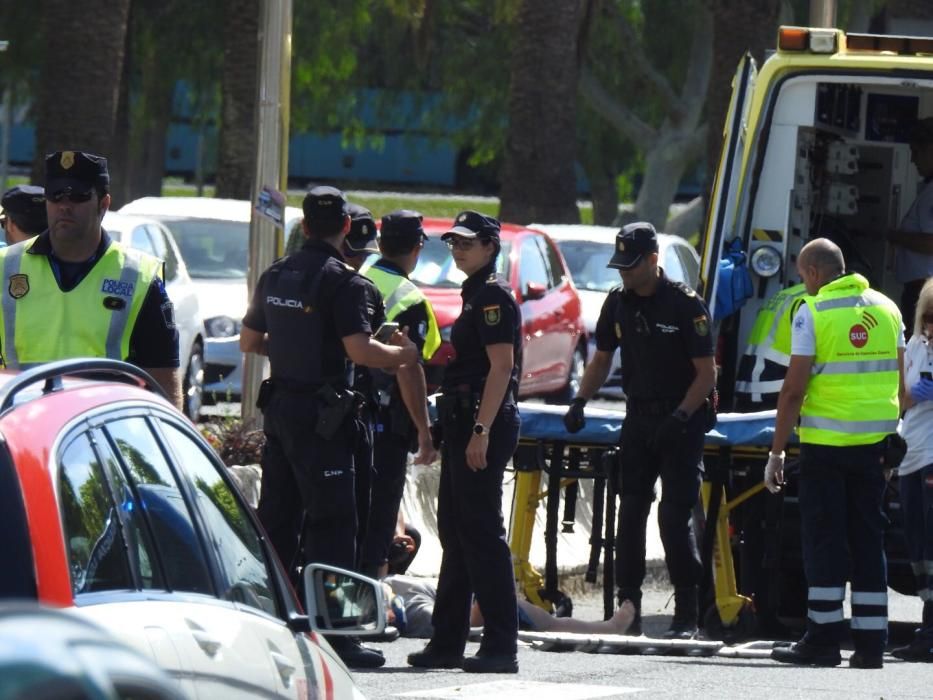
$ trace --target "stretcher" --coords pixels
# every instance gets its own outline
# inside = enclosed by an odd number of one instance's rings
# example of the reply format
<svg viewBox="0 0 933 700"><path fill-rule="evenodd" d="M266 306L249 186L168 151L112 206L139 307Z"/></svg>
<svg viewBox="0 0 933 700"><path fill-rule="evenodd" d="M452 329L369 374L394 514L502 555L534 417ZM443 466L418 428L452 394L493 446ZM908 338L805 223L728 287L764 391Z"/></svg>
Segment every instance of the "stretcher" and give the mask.
<svg viewBox="0 0 933 700"><path fill-rule="evenodd" d="M568 434L562 422L567 407L524 402L519 405L522 422L519 446L513 462L516 474L509 535L517 585L529 601L551 612L570 602L559 589L556 553L559 527L573 528L578 479L594 479L589 560L584 580L595 584L602 559L604 610L607 619L614 610L614 547L616 515L616 493L611 477L625 410L586 408L586 426L576 434ZM705 469L701 501L706 524L700 546L707 581L712 580L715 602L704 615L704 626L714 629L723 638L739 639L747 633L753 616L751 599L738 594L730 541L729 514L765 487L760 479L729 501L725 495L728 472L737 454L763 465L774 433L775 410L758 412L719 414L716 427L707 433L704 460ZM545 539L546 556L543 576L529 562L536 513L542 500L546 504ZM542 490L543 474L548 474L547 487ZM562 493L564 513L560 513Z"/></svg>

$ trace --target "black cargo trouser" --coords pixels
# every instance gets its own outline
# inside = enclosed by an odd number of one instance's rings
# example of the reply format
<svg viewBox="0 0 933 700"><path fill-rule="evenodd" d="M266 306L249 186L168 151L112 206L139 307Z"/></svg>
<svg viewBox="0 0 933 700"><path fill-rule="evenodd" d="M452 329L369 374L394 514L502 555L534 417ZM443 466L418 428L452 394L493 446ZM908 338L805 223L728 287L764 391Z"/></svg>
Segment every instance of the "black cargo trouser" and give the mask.
<svg viewBox="0 0 933 700"><path fill-rule="evenodd" d="M433 618L432 647L444 652L462 654L468 636L471 601L474 593L484 618L484 630L480 650L484 654L516 654L518 619L513 567L502 514L502 482L505 469L517 446L521 420L515 403L507 403L500 410L490 428L486 469L473 471L466 464L466 449L472 434L472 416L456 425L444 424L441 475L438 498L438 530L443 552Z"/></svg>
<svg viewBox="0 0 933 700"><path fill-rule="evenodd" d="M279 557L293 581L297 583L295 567L312 561L352 569L355 562L356 514L353 455L355 425L349 418L331 440L324 440L316 434L317 400L311 395L276 390L264 410L264 429L266 440L262 460L262 485L257 513ZM299 531L304 513L303 550L298 558Z"/></svg>
<svg viewBox="0 0 933 700"><path fill-rule="evenodd" d="M645 576L646 534L647 520L655 494L655 483L660 475L662 487L662 496L658 511L659 528L670 578L675 588L699 585L702 569L692 519L692 511L698 500L706 416L701 409L688 420L686 434L679 436L667 436L659 442L659 450L652 447L656 432L669 413L659 411L656 415L626 414L620 439L619 492L622 497L617 537L616 577L620 600L628 598L640 606L642 584Z"/></svg>
<svg viewBox="0 0 933 700"><path fill-rule="evenodd" d="M354 448L354 464L356 511L357 517L356 546L359 562L358 568L361 573L367 573L363 568L362 552L366 536L371 526L370 521L372 505L372 492L375 475L374 470L374 437L373 412L370 406L362 408L358 429L358 433Z"/></svg>

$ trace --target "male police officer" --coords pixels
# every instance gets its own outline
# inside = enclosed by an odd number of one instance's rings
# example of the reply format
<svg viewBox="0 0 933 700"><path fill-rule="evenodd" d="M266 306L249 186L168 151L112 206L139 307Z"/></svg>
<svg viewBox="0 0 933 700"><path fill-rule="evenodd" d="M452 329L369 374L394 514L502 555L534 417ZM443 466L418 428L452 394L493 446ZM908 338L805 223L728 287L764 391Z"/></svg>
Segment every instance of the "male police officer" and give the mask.
<svg viewBox="0 0 933 700"><path fill-rule="evenodd" d="M178 340L172 307L160 278L162 261L112 241L100 224L110 204L107 158L76 151L55 152L45 158L48 229L39 236L0 250L3 273L3 299L0 308L0 342L6 367L23 368L48 361L84 356L126 360L150 372L176 406L181 407Z"/></svg>
<svg viewBox="0 0 933 700"><path fill-rule="evenodd" d="M577 395L563 420L569 432L578 432L585 424L583 407L608 377L613 352L621 346L624 390L627 398L627 410L620 440L621 453L620 468L621 509L617 543L617 579L620 602L631 599L637 610L631 633L640 634L641 587L645 572L646 523L658 475L662 481L662 498L659 508L659 525L670 577L675 589L675 611L668 638L690 638L697 632L698 588L701 566L690 516L698 496L703 445L708 417L704 405L715 384L715 367L708 312L704 303L690 287L669 280L658 266L658 246L655 230L649 222L627 224L617 235L615 252L608 266L619 269L624 287L611 290L602 308L596 328L597 350L586 369Z"/></svg>
<svg viewBox="0 0 933 700"><path fill-rule="evenodd" d="M46 208L45 193L42 187L30 185L20 185L7 190L0 199L3 214L0 218L0 225L4 230L7 245L12 245L37 235L48 228Z"/></svg>
<svg viewBox="0 0 933 700"><path fill-rule="evenodd" d="M394 335L389 346L372 339L366 281L341 259L340 250L351 223L343 193L331 187L315 187L304 197L303 231L308 240L300 251L275 261L261 276L243 323L240 340L241 350L270 356L271 378L263 384L258 403L263 410L266 441L262 462L263 476L258 513L280 558L295 578L299 549L299 522L304 514L302 565L310 560L352 569L355 564L356 515L353 453L358 425L356 395L350 390L355 362L371 367L392 368L417 360L417 348L401 332ZM334 637L331 644L349 666L380 667L385 658L348 638Z"/></svg>
<svg viewBox="0 0 933 700"><path fill-rule="evenodd" d="M790 358L791 321L806 292L804 284L798 284L779 291L771 297L759 312L749 337L745 352L739 363L735 389L738 411L774 409Z"/></svg>
<svg viewBox="0 0 933 700"><path fill-rule="evenodd" d="M780 490L783 479L784 448L799 415L800 466L798 498L801 522L804 568L808 585L808 616L806 633L801 642L771 651L775 660L802 665L833 666L840 664L839 644L845 632L843 606L846 581L851 570L852 628L855 650L849 662L853 668L881 668L887 629L887 600L883 502L885 484L882 461L886 436L896 431L899 414L899 391L902 384L904 343L900 312L891 300L870 288L866 279L857 273L846 274L842 251L828 239L815 239L801 249L796 266L809 294L794 316L791 360L779 398L772 446L764 479L772 494Z"/></svg>
<svg viewBox="0 0 933 700"><path fill-rule="evenodd" d="M414 437L419 447L416 463L432 463L437 457L432 441L426 403L426 382L422 364L416 363L399 370L395 380L384 375L379 382L380 406L376 428L374 456L375 466L369 527L364 539L361 561L363 573L372 576L386 575L389 551L396 528L398 512L404 490L408 453ZM419 212L398 210L382 217L379 242L382 257L372 265L364 268L363 273L375 283L385 301L387 319L407 328L410 338L419 348L422 360L429 360L440 345L440 332L431 306L421 290L407 278L414 269L426 239Z"/></svg>

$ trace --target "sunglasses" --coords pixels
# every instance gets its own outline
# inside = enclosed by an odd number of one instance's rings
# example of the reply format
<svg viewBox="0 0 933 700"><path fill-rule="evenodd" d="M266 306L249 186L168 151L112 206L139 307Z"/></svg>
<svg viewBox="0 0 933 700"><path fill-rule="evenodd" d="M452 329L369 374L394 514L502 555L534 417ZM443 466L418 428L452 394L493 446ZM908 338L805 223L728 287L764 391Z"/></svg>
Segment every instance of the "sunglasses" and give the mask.
<svg viewBox="0 0 933 700"><path fill-rule="evenodd" d="M82 203L87 202L93 197L93 190L89 190L85 192L76 192L69 189L66 189L47 195L47 199L54 203L59 203L66 200L72 203Z"/></svg>
<svg viewBox="0 0 933 700"><path fill-rule="evenodd" d="M472 249L477 242L476 239L472 239L453 237L446 240L445 243L450 250L462 250L467 251Z"/></svg>

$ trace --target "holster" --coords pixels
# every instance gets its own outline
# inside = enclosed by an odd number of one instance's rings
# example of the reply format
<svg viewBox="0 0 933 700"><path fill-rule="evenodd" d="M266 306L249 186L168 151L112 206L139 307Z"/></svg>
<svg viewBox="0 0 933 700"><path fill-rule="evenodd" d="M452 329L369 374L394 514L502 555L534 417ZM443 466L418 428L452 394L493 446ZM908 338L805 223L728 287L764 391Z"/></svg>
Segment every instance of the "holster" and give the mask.
<svg viewBox="0 0 933 700"><path fill-rule="evenodd" d="M265 379L260 383L256 401L256 407L262 411L268 406L274 392L274 385L272 379Z"/></svg>
<svg viewBox="0 0 933 700"><path fill-rule="evenodd" d="M897 433L891 433L884 438L882 463L883 469L897 469L907 453L907 444L903 437Z"/></svg>
<svg viewBox="0 0 933 700"><path fill-rule="evenodd" d="M718 389L714 387L705 401L701 410L705 411L704 431L708 432L716 426L718 418L717 417L719 405L719 394Z"/></svg>
<svg viewBox="0 0 933 700"><path fill-rule="evenodd" d="M346 421L355 415L361 406L363 400L361 395L347 389L336 390L328 384L324 384L315 394L318 404L315 431L318 436L326 440L331 440L344 425Z"/></svg>

